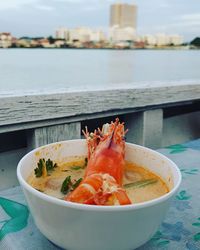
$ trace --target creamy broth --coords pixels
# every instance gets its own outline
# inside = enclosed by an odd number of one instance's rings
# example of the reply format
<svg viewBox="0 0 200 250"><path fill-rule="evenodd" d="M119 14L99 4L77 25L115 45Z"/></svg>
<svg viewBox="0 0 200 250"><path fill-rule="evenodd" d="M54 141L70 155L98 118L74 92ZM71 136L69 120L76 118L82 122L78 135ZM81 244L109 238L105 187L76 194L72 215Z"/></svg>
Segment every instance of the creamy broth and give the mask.
<svg viewBox="0 0 200 250"><path fill-rule="evenodd" d="M135 165L134 163L126 162L123 181L123 184L129 197L133 203L137 203L146 201L154 199L159 197L169 192L169 189L165 182L158 176L157 175L142 167Z"/></svg>
<svg viewBox="0 0 200 250"><path fill-rule="evenodd" d="M146 201L154 199L159 197L169 192L169 189L165 182L159 177L145 168L135 165L134 163L126 162L124 172L123 181L123 185L132 203L137 203ZM85 167L85 157L75 157L64 163L58 163L56 169L49 174L45 177L36 177L33 172L28 179L28 183L34 188L48 195L61 199L63 199L64 195L61 191L62 184L67 176L71 176L71 181L76 181L84 177Z"/></svg>

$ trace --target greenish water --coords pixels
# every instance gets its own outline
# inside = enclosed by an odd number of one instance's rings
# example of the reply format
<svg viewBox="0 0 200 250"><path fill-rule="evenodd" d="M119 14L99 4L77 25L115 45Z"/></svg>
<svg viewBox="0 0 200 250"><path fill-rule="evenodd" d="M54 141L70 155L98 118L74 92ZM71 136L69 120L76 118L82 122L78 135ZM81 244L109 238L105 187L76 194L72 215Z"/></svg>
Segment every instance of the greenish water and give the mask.
<svg viewBox="0 0 200 250"><path fill-rule="evenodd" d="M125 85L133 86L138 84L147 83L153 86L154 82L185 81L196 81L200 80L200 72L199 68L200 62L200 51L196 50L89 50L67 49L0 49L0 92L17 92L58 90L63 89L71 90L76 89L100 89L105 87L114 88L122 87Z"/></svg>

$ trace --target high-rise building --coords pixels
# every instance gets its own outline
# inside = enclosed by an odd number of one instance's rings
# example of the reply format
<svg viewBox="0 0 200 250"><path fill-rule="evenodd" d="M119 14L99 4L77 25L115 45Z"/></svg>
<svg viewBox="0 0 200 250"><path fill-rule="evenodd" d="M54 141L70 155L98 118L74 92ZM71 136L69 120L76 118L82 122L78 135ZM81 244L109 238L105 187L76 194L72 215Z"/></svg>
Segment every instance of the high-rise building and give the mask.
<svg viewBox="0 0 200 250"><path fill-rule="evenodd" d="M124 28L129 27L133 28L136 30L137 9L137 8L138 7L132 4L128 4L124 3L125 4L118 3L114 3L116 4L111 5L110 12L110 27L114 27L116 26L120 28Z"/></svg>

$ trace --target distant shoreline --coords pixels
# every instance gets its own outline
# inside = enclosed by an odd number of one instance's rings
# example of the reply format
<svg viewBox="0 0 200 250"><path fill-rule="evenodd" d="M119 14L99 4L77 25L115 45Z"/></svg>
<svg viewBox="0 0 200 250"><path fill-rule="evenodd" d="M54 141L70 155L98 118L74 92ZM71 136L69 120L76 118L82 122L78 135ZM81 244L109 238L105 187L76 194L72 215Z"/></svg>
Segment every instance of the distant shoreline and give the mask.
<svg viewBox="0 0 200 250"><path fill-rule="evenodd" d="M147 48L113 48L96 48L78 47L5 47L7 48L0 47L0 49L32 49L32 50L36 49L40 49L61 50L71 49L84 50L200 50L200 47L191 47L184 46L180 47L163 47L155 48L157 47Z"/></svg>

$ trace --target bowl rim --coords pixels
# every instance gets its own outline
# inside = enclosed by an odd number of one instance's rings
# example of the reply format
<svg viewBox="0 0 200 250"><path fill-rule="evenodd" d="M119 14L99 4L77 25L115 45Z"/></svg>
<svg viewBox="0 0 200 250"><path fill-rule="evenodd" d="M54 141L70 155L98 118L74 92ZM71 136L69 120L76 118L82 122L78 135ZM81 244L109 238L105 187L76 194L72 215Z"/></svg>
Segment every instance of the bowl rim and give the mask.
<svg viewBox="0 0 200 250"><path fill-rule="evenodd" d="M153 206L163 202L167 200L175 194L180 186L182 180L182 176L180 171L176 164L170 159L164 155L154 150L147 147L132 143L130 143L126 142L127 145L133 145L140 149L144 149L156 154L169 162L172 168L174 168L177 175L177 182L175 186L167 193L157 198L147 201L134 204L135 203L128 205L105 206L95 205L90 205L78 203L62 200L52 196L50 196L37 190L27 183L27 181L22 177L21 170L23 162L28 156L43 148L54 145L59 144L67 143L68 141L72 142L79 141L85 141L85 139L75 139L71 140L66 140L52 143L44 145L32 150L23 156L21 160L19 162L17 166L17 177L22 188L26 190L38 198L50 203L53 203L60 206L72 208L77 210L98 211L106 211L111 212L122 211L137 210L139 209Z"/></svg>

